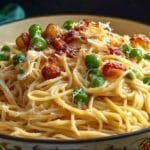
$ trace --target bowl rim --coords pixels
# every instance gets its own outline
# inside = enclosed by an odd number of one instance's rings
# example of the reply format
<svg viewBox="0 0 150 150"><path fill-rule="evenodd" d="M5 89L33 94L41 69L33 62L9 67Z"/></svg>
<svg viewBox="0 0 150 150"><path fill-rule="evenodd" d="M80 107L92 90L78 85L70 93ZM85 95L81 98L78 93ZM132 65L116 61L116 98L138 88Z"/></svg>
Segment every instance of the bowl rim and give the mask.
<svg viewBox="0 0 150 150"><path fill-rule="evenodd" d="M93 143L107 141L121 139L125 138L129 138L135 136L142 135L140 134L150 133L150 128L145 128L143 129L127 133L118 134L110 136L100 137L94 138L82 139L66 140L45 139L41 139L27 138L11 136L11 135L0 134L0 139L10 140L19 142L30 143L47 144L76 144Z"/></svg>
<svg viewBox="0 0 150 150"><path fill-rule="evenodd" d="M0 133L0 139L11 140L19 142L29 143L52 144L83 144L88 142L89 143L107 141L113 140L126 138L134 136L139 136L137 135L143 134L149 132L150 132L150 127L148 128L146 128L131 132L127 133L118 134L109 136L93 138L84 139L68 140L62 140L42 139L30 138L18 137L4 134ZM82 16L87 16L100 17L109 19L110 18L120 20L120 21L123 20L131 23L140 24L146 27L149 27L149 25L142 22L140 22L133 20L128 19L119 17L115 17L109 16L100 15L82 14L54 14L50 15L44 15L32 17L29 17L25 19L16 20L15 22L10 22L6 24L1 25L0 28L4 26L10 25L11 24L15 24L21 22L25 22L23 21L30 20L36 18L52 17L59 16L77 16L75 15Z"/></svg>
<svg viewBox="0 0 150 150"><path fill-rule="evenodd" d="M51 14L45 15L33 16L29 17L16 20L13 22L9 22L5 24L0 25L0 28L4 26L10 25L11 24L15 24L19 22L24 22L24 21L33 19L37 18L52 17L61 16L59 17L64 16L86 16L101 17L107 19L111 19L109 18L113 19L118 20L122 21L121 20L136 24L138 24L142 25L146 27L150 27L150 24L142 22L142 21L135 20L131 19L118 17L114 16L107 15L105 16L106 15L92 14L85 13L79 14L74 14L76 13L70 14L65 13L61 14Z"/></svg>

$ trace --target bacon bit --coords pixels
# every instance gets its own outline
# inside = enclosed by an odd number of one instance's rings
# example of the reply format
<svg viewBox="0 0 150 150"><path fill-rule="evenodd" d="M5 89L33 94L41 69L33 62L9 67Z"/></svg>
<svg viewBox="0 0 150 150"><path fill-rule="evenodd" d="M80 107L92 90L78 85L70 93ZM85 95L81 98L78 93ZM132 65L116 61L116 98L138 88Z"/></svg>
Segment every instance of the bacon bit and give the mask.
<svg viewBox="0 0 150 150"><path fill-rule="evenodd" d="M24 41L25 44L29 46L31 37L30 36L28 33L22 33L22 37Z"/></svg>
<svg viewBox="0 0 150 150"><path fill-rule="evenodd" d="M29 34L27 33L22 33L18 38L17 36L16 43L17 47L21 50L23 51L27 51L29 47L31 38Z"/></svg>
<svg viewBox="0 0 150 150"><path fill-rule="evenodd" d="M77 54L78 52L79 51L70 47L69 48L69 44L68 46L65 41L64 41L60 38L55 38L52 42L52 44L56 51L55 50L56 53L61 55L62 54L66 52L67 56L73 58L71 57L75 57Z"/></svg>
<svg viewBox="0 0 150 150"><path fill-rule="evenodd" d="M76 25L74 28L74 30L78 31L82 31L86 30L86 26L83 24L78 24L80 25Z"/></svg>
<svg viewBox="0 0 150 150"><path fill-rule="evenodd" d="M108 50L111 55L119 55L117 56L123 55L123 52L119 49L115 47L108 47Z"/></svg>
<svg viewBox="0 0 150 150"><path fill-rule="evenodd" d="M136 35L134 35L134 36L130 38L130 42L132 47L137 47L139 45L143 47L145 49L150 49L150 40L147 36L140 34Z"/></svg>
<svg viewBox="0 0 150 150"><path fill-rule="evenodd" d="M70 43L77 39L78 39L83 42L87 41L86 40L86 37L82 35L82 37L78 31L71 30L73 31L67 32L64 36L64 41L67 41L65 42Z"/></svg>
<svg viewBox="0 0 150 150"><path fill-rule="evenodd" d="M50 64L52 65L47 65L43 67L42 71L41 71L43 76L45 80L52 79L60 75L61 71L60 67L55 64Z"/></svg>
<svg viewBox="0 0 150 150"><path fill-rule="evenodd" d="M92 21L88 19L83 19L80 24L76 25L74 28L74 30L78 31L82 31L86 30L86 27L88 27Z"/></svg>
<svg viewBox="0 0 150 150"><path fill-rule="evenodd" d="M49 56L48 60L49 64L58 64L58 59L55 54L51 54L53 55Z"/></svg>
<svg viewBox="0 0 150 150"><path fill-rule="evenodd" d="M66 52L68 57L72 58L76 57L79 51L79 50L74 49L70 47L67 47Z"/></svg>
<svg viewBox="0 0 150 150"><path fill-rule="evenodd" d="M87 22L82 20L82 22L75 26L74 29L74 30L79 31L85 31L88 25L89 25L88 22L87 20Z"/></svg>
<svg viewBox="0 0 150 150"><path fill-rule="evenodd" d="M67 46L66 42L65 42L60 38L55 38L52 42L52 44L56 51L56 53L61 54L64 52L65 52Z"/></svg>
<svg viewBox="0 0 150 150"><path fill-rule="evenodd" d="M102 73L104 77L109 78L115 78L121 75L123 71L127 70L126 69L125 66L122 65L122 64L115 62L111 63L106 63L102 68Z"/></svg>
<svg viewBox="0 0 150 150"><path fill-rule="evenodd" d="M89 19L83 19L82 23L83 22L88 28L89 25L92 21Z"/></svg>
<svg viewBox="0 0 150 150"><path fill-rule="evenodd" d="M68 32L64 35L64 39L67 43L71 43L74 39L78 39L80 36L79 32L77 31L71 30L73 31Z"/></svg>

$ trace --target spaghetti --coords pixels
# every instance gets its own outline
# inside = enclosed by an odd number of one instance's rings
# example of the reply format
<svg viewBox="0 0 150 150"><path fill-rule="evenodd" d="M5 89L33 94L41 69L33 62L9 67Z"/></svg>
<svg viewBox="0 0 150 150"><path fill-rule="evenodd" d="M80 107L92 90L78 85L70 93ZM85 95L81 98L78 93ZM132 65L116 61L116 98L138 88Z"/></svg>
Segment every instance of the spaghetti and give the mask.
<svg viewBox="0 0 150 150"><path fill-rule="evenodd" d="M29 33L22 33L16 40L16 44L9 43L1 48L0 55L0 133L20 137L30 138L55 139L77 139L99 137L136 131L145 128L150 127L150 55L150 40L145 35L136 35L132 37L126 36L121 36L112 32L108 24L96 23L89 20L83 20L77 23L70 20L64 23L64 29L50 23L44 31L37 25L32 25L29 30Z"/></svg>

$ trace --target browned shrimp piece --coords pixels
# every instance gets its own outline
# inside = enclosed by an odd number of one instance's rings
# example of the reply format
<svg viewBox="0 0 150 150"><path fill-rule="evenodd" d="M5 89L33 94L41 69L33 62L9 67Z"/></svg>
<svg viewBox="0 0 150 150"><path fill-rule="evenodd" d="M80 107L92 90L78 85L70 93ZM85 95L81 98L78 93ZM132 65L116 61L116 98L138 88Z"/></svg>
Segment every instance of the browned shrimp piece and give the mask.
<svg viewBox="0 0 150 150"><path fill-rule="evenodd" d="M130 38L130 42L132 47L136 47L140 46L144 48L146 50L150 50L150 40L147 36L140 34L136 35L134 35L134 36Z"/></svg>
<svg viewBox="0 0 150 150"><path fill-rule="evenodd" d="M52 79L60 75L61 71L60 67L55 64L50 64L52 65L47 65L43 67L42 72L42 74L45 80Z"/></svg>
<svg viewBox="0 0 150 150"><path fill-rule="evenodd" d="M61 31L60 27L57 26L53 24L49 24L46 28L44 32L43 33L43 37L53 39L57 37L61 36Z"/></svg>
<svg viewBox="0 0 150 150"><path fill-rule="evenodd" d="M16 44L19 50L23 51L27 51L29 47L30 43L30 39L31 39L30 35L27 33L22 33L18 38L17 36L16 43Z"/></svg>
<svg viewBox="0 0 150 150"><path fill-rule="evenodd" d="M125 70L126 72L126 68L123 64L115 62L114 62L112 63L106 63L102 68L102 73L105 79L106 78L116 78L120 76Z"/></svg>
<svg viewBox="0 0 150 150"><path fill-rule="evenodd" d="M46 80L54 78L60 75L61 71L60 66L58 64L58 59L57 58L54 54L52 55L48 58L48 61L44 67L43 67L41 72L45 80L46 78Z"/></svg>

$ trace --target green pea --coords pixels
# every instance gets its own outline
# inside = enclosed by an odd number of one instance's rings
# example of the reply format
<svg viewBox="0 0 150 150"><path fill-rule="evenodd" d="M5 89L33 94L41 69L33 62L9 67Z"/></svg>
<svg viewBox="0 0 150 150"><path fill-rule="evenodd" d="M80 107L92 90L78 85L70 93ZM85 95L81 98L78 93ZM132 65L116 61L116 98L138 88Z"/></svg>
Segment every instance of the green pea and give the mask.
<svg viewBox="0 0 150 150"><path fill-rule="evenodd" d="M146 84L150 85L150 76L147 76L143 78L143 83Z"/></svg>
<svg viewBox="0 0 150 150"><path fill-rule="evenodd" d="M131 49L130 45L129 45L125 43L124 45L123 43L121 50L122 48L123 53L128 57L129 57L129 52L130 54Z"/></svg>
<svg viewBox="0 0 150 150"><path fill-rule="evenodd" d="M143 77L143 75L139 70L131 69L126 75L125 77L132 80L137 78L138 79L142 79Z"/></svg>
<svg viewBox="0 0 150 150"><path fill-rule="evenodd" d="M101 75L99 70L96 68L91 68L93 69L89 69L88 72L89 75L93 75L100 76Z"/></svg>
<svg viewBox="0 0 150 150"><path fill-rule="evenodd" d="M10 47L8 45L4 45L1 49L1 51L10 52Z"/></svg>
<svg viewBox="0 0 150 150"><path fill-rule="evenodd" d="M91 86L93 87L97 87L102 86L105 82L104 78L100 76L94 76L92 80L91 81Z"/></svg>
<svg viewBox="0 0 150 150"><path fill-rule="evenodd" d="M26 71L22 68L19 68L18 73L19 74L24 74L25 72Z"/></svg>
<svg viewBox="0 0 150 150"><path fill-rule="evenodd" d="M130 70L126 75L125 77L132 80L133 79L137 78L137 72L134 70Z"/></svg>
<svg viewBox="0 0 150 150"><path fill-rule="evenodd" d="M47 47L47 43L46 40L42 37L33 37L31 40L31 46L36 50L41 51L39 50L43 50Z"/></svg>
<svg viewBox="0 0 150 150"><path fill-rule="evenodd" d="M132 49L131 50L129 54L129 57L132 58L136 57L137 59L137 63L139 63L142 59L142 51L139 49L134 48Z"/></svg>
<svg viewBox="0 0 150 150"><path fill-rule="evenodd" d="M142 54L142 53L140 49L132 48L134 49L131 49L129 56L131 58L135 57L143 55Z"/></svg>
<svg viewBox="0 0 150 150"><path fill-rule="evenodd" d="M138 57L137 58L137 63L139 63L142 59L144 57L140 56Z"/></svg>
<svg viewBox="0 0 150 150"><path fill-rule="evenodd" d="M150 53L146 53L146 55L145 53L143 58L147 60L150 60Z"/></svg>
<svg viewBox="0 0 150 150"><path fill-rule="evenodd" d="M25 54L21 53L19 53L13 56L13 64L16 65L25 61L26 59L26 58Z"/></svg>
<svg viewBox="0 0 150 150"><path fill-rule="evenodd" d="M87 55L85 59L85 63L88 69L94 68L98 68L99 66L99 58L94 54L89 54L91 55Z"/></svg>
<svg viewBox="0 0 150 150"><path fill-rule="evenodd" d="M30 36L33 37L36 35L40 35L40 37L42 33L42 29L38 24L34 24L30 26L29 31Z"/></svg>
<svg viewBox="0 0 150 150"><path fill-rule="evenodd" d="M125 77L128 79L132 79L130 80L135 79L135 74L132 72L128 72Z"/></svg>
<svg viewBox="0 0 150 150"><path fill-rule="evenodd" d="M4 52L0 52L0 61L8 61L9 57L9 55L8 54Z"/></svg>
<svg viewBox="0 0 150 150"><path fill-rule="evenodd" d="M63 27L63 28L68 30L72 29L74 25L74 21L70 20L68 20L64 22Z"/></svg>
<svg viewBox="0 0 150 150"><path fill-rule="evenodd" d="M80 102L80 104L85 103L83 104L88 104L89 98L87 94L85 93L86 92L81 89L77 89L75 90L74 90L72 94L73 94L73 99L75 104L79 104Z"/></svg>

